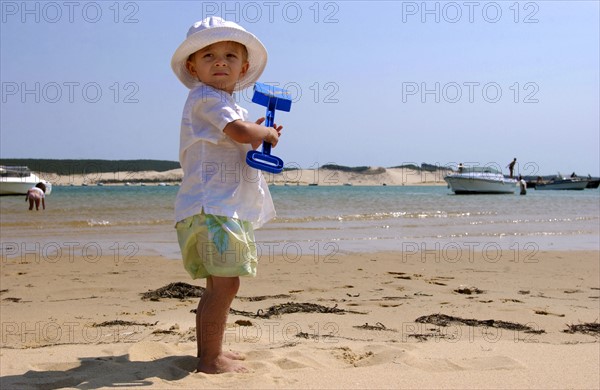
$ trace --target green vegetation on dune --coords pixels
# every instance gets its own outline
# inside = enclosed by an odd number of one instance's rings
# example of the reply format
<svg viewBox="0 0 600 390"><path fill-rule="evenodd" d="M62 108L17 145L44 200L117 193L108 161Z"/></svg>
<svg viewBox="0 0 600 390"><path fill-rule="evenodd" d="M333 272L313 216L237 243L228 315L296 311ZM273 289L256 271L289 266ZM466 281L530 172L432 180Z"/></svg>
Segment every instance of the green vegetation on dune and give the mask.
<svg viewBox="0 0 600 390"><path fill-rule="evenodd" d="M180 162L159 160L111 160L89 159L78 160L74 159L0 159L0 165L9 166L28 166L32 171L42 173L52 173L60 175L70 175L99 173L118 172L130 172L153 171L162 172L180 168Z"/></svg>
<svg viewBox="0 0 600 390"><path fill-rule="evenodd" d="M367 171L371 168L367 166L352 167L344 166L333 164L328 164L321 166L321 169L334 170L338 170L344 172L353 172L358 173Z"/></svg>

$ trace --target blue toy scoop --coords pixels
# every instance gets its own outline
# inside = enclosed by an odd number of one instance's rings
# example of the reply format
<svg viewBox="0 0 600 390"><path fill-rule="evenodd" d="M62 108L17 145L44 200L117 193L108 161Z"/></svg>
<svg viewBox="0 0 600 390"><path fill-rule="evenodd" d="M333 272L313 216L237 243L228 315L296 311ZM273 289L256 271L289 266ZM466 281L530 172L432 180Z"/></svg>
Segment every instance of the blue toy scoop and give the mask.
<svg viewBox="0 0 600 390"><path fill-rule="evenodd" d="M289 92L283 89L260 83L256 83L254 87L254 93L252 101L261 105L267 107L266 114L265 126L272 127L274 123L274 116L276 110L289 112L291 108L291 97ZM247 164L254 168L272 173L279 173L283 171L284 162L278 157L271 154L271 144L265 141L262 146L262 153L256 150L252 150L247 153L246 160Z"/></svg>

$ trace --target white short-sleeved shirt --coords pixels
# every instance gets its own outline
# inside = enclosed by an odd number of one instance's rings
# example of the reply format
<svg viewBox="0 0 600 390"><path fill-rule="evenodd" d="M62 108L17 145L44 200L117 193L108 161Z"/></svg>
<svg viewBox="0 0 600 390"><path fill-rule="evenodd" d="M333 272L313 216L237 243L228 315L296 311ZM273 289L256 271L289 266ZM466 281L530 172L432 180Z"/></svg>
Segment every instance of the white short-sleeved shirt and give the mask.
<svg viewBox="0 0 600 390"><path fill-rule="evenodd" d="M225 134L223 130L228 123L237 120L247 120L247 111L236 104L232 96L225 92L217 90L202 83L190 91L183 111L180 138L180 151L179 156L184 175L175 203L175 219L179 221L202 212L250 221L256 229L275 216L274 205L265 179L261 172L246 164L246 153L251 150L251 145L238 143Z"/></svg>

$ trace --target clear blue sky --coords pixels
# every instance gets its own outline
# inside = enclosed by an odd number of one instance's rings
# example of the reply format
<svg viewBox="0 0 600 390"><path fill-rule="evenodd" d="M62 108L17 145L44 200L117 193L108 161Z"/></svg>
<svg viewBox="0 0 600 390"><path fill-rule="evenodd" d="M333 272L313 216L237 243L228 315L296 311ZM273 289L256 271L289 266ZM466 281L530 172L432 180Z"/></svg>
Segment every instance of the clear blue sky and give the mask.
<svg viewBox="0 0 600 390"><path fill-rule="evenodd" d="M458 164L497 164L503 168L516 156L523 174L599 174L599 45L599 1L486 1L462 2L423 1L227 2L105 1L42 2L2 1L1 40L2 107L0 157L100 159L177 159L180 116L187 92L170 70L170 58L193 22L214 14L236 21L261 39L269 51L269 63L260 81L288 88L295 98L290 113L276 113L276 122L284 124L284 137L274 152L288 164L307 168L329 163L352 166L369 165L389 167L407 163ZM254 118L264 115L263 108L250 103L250 90L237 97Z"/></svg>

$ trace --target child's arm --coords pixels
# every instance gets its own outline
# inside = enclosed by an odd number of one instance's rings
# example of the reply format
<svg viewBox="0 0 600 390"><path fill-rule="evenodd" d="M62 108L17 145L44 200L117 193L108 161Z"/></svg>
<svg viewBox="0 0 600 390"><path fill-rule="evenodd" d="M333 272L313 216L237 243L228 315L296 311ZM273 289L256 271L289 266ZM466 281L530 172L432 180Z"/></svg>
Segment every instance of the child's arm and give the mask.
<svg viewBox="0 0 600 390"><path fill-rule="evenodd" d="M227 124L222 131L235 141L241 143L251 144L254 150L264 141L269 142L274 148L278 142L282 126L267 127L260 124L264 122L265 118L261 118L255 123L240 120L236 120Z"/></svg>

